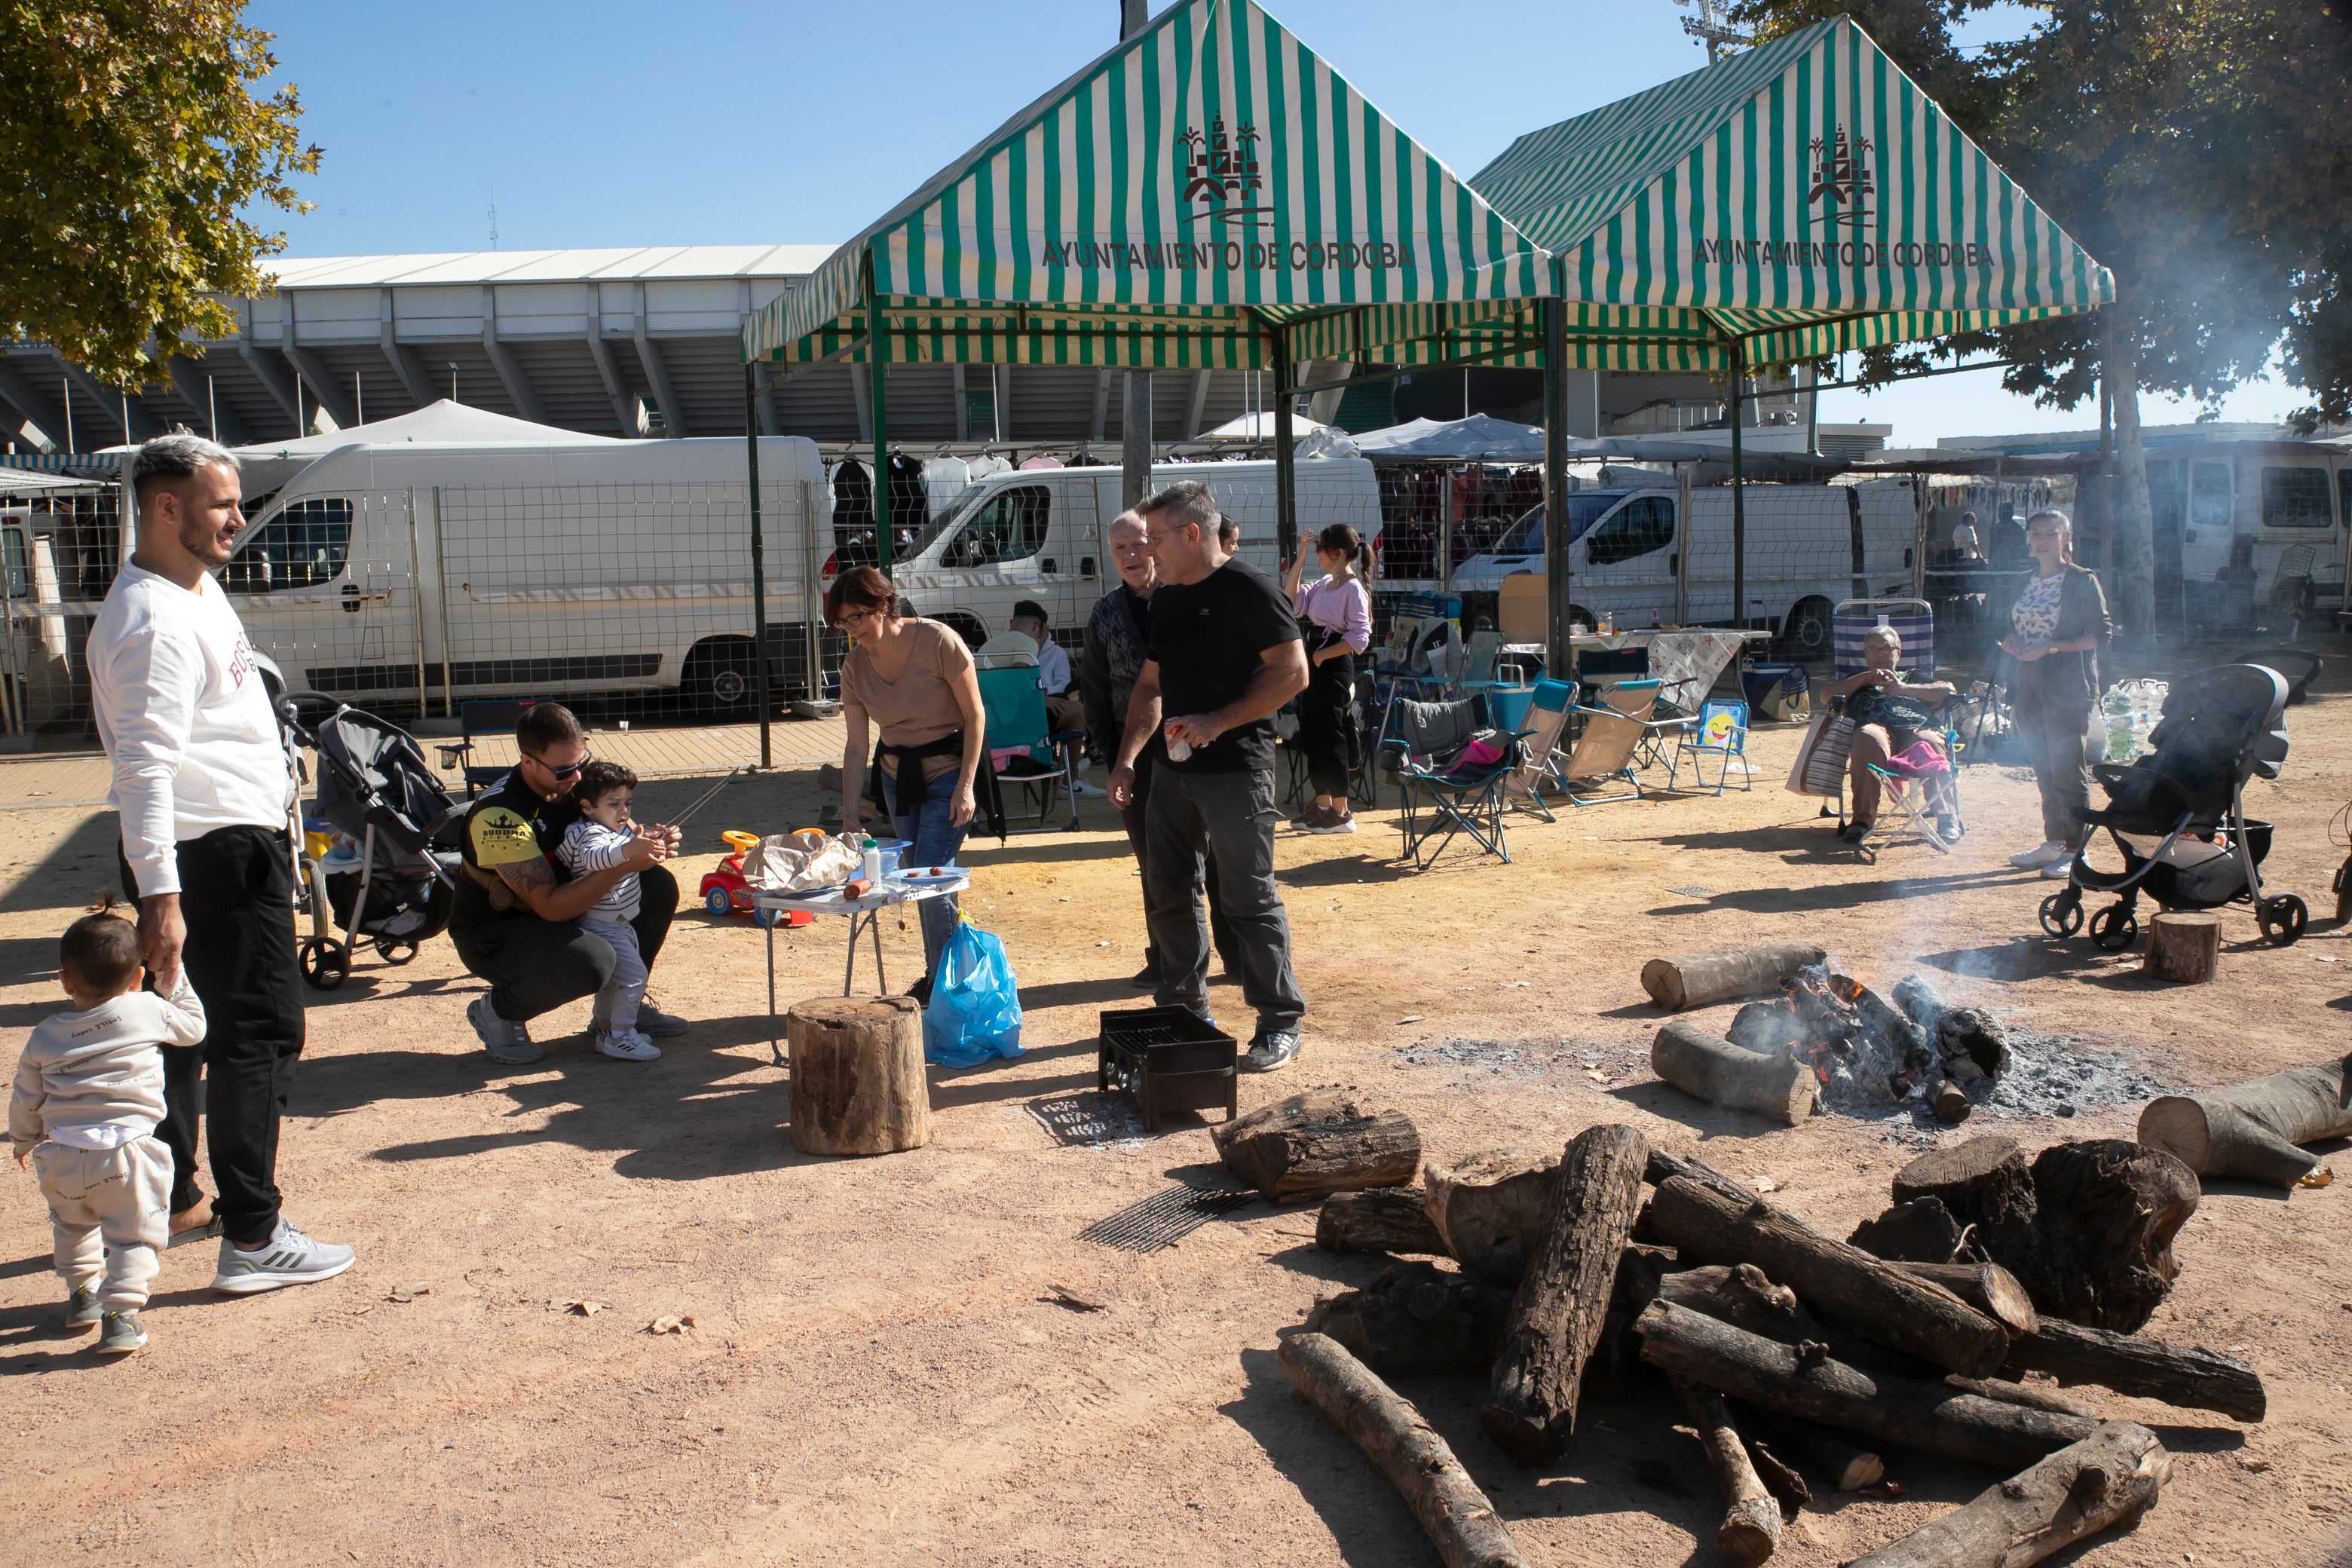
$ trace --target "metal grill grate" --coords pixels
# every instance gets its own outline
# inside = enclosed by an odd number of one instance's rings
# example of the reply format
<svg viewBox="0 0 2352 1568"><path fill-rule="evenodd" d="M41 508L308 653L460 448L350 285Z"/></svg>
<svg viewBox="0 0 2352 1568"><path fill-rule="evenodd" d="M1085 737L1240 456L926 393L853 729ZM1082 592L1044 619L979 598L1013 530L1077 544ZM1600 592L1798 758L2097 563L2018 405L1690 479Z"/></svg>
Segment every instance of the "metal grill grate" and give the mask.
<svg viewBox="0 0 2352 1568"><path fill-rule="evenodd" d="M1177 1184L1093 1223L1079 1233L1079 1239L1143 1254L1170 1245L1212 1220L1254 1202L1258 1194L1246 1190L1208 1190Z"/></svg>
<svg viewBox="0 0 2352 1568"><path fill-rule="evenodd" d="M1184 1038L1173 1026L1163 1024L1122 1025L1104 1031L1105 1041L1114 1047L1139 1053L1150 1047L1174 1044Z"/></svg>

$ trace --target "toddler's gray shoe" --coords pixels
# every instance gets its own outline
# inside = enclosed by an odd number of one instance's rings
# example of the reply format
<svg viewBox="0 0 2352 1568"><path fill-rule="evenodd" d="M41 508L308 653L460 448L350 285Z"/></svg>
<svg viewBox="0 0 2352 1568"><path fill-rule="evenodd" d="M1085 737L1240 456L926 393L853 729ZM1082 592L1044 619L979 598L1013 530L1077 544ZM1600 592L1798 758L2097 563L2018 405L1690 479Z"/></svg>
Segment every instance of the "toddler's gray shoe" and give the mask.
<svg viewBox="0 0 2352 1568"><path fill-rule="evenodd" d="M357 1258L352 1247L318 1242L280 1218L270 1239L249 1251L224 1237L212 1289L226 1293L246 1294L328 1279L352 1268Z"/></svg>
<svg viewBox="0 0 2352 1568"><path fill-rule="evenodd" d="M95 1347L97 1352L102 1355L125 1354L138 1351L146 1345L148 1338L135 1310L110 1311L102 1313L100 1334Z"/></svg>
<svg viewBox="0 0 2352 1568"><path fill-rule="evenodd" d="M103 1314L96 1290L87 1287L76 1287L71 1289L62 1321L67 1328L84 1329L100 1324Z"/></svg>

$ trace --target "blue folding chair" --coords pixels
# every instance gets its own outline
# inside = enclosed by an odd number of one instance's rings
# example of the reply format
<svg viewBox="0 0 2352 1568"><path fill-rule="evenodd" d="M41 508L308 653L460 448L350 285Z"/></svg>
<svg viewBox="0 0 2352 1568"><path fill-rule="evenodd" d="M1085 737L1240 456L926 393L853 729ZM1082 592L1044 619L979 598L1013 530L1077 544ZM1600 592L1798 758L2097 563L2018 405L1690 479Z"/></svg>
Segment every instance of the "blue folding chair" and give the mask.
<svg viewBox="0 0 2352 1568"><path fill-rule="evenodd" d="M1737 758L1743 769L1743 790L1753 791L1753 771L1746 763L1744 749L1749 717L1748 703L1737 699L1710 699L1702 704L1696 727L1678 731L1675 747L1677 775L1681 760L1688 756L1698 789L1707 788L1703 763L1706 755L1717 755L1719 760L1718 776L1711 791L1719 797L1727 786L1729 768Z"/></svg>
<svg viewBox="0 0 2352 1568"><path fill-rule="evenodd" d="M1054 830L1046 822L1058 793L1070 796L1070 816L1063 830L1076 831L1080 826L1075 795L1069 785L1076 777L1076 746L1083 738L1083 731L1052 731L1034 667L1015 666L977 670L986 728L986 746L991 753L1000 791L1009 784L1040 795L1036 826L1014 830L1026 833Z"/></svg>

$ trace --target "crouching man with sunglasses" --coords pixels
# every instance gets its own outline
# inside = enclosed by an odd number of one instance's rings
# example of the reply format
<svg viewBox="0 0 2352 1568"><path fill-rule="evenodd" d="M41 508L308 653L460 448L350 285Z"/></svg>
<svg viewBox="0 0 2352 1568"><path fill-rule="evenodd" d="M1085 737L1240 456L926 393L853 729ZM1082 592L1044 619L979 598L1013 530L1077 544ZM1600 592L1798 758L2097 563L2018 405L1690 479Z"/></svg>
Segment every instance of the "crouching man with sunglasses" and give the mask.
<svg viewBox="0 0 2352 1568"><path fill-rule="evenodd" d="M652 968L677 906L678 888L673 873L656 863L677 853L678 829L642 824L620 863L607 869L568 879L554 856L568 827L583 815L573 790L590 756L583 730L564 707L542 701L524 710L517 726L517 767L476 800L466 819L462 841L463 874L459 877L448 931L462 963L493 988L468 1005L467 1016L495 1063L526 1066L542 1056L526 1028L530 1019L603 989L614 966L613 947L578 923L580 916L625 877L639 879L639 913L633 922L644 964ZM657 1009L649 994L640 1005L635 1027L641 1034L666 1037L684 1032L688 1021Z"/></svg>

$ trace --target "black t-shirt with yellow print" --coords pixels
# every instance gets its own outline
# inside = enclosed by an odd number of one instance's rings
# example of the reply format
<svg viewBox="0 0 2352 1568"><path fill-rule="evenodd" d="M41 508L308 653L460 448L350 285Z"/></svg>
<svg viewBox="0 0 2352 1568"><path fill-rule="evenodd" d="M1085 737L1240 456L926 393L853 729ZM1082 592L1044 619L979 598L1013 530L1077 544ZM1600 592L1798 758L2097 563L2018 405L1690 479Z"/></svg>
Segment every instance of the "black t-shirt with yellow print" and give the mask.
<svg viewBox="0 0 2352 1568"><path fill-rule="evenodd" d="M465 820L461 848L465 871L458 879L449 923L457 930L530 912L528 906L512 894L497 874L499 868L545 858L560 882L565 875L553 857L568 827L582 816L577 801L568 793L552 800L542 799L522 781L519 771L510 773L475 801Z"/></svg>

